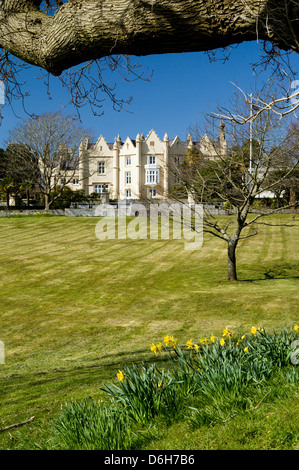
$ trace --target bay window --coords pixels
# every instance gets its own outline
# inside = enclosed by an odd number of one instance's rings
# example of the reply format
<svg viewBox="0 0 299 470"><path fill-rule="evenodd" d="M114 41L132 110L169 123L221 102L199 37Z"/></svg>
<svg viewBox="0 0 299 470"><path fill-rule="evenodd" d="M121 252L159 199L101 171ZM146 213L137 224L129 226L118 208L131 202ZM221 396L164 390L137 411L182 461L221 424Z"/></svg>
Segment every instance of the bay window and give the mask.
<svg viewBox="0 0 299 470"><path fill-rule="evenodd" d="M147 168L145 177L146 183L144 184L159 184L159 169L155 169Z"/></svg>

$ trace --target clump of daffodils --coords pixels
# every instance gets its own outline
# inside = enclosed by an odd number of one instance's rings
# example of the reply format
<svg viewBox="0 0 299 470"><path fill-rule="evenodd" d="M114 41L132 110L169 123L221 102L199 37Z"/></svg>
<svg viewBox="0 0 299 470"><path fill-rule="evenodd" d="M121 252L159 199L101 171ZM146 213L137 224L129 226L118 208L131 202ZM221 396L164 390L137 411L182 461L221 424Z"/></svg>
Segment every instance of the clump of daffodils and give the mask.
<svg viewBox="0 0 299 470"><path fill-rule="evenodd" d="M241 346L243 351L246 353L248 353L250 349L248 346L248 341L254 340L258 339L258 335L261 334L266 333L263 327L257 326L252 326L248 335L244 334L240 337L236 337L229 327L225 327L222 331L222 337L219 338L213 334L208 337L201 337L197 343L192 339L188 339L182 349L186 349L191 350L198 352L201 350L201 347L206 346L220 345L222 347L229 345ZM177 348L178 340L172 336L168 335L163 338L164 345L160 342L156 344L152 343L150 349L154 353L160 352L170 347ZM297 324L292 327L294 332L299 333L299 325Z"/></svg>

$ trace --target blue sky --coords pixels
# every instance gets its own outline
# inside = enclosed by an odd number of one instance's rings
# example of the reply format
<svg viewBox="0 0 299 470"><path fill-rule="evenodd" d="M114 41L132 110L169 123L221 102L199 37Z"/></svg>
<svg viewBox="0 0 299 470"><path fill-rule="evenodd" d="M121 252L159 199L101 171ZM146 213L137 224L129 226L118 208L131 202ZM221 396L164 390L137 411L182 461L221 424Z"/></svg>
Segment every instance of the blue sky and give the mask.
<svg viewBox="0 0 299 470"><path fill-rule="evenodd" d="M184 140L190 127L196 122L201 122L203 112L216 110L217 106L226 104L232 97L235 88L230 82L236 83L247 92L254 85L255 79L251 65L259 60L261 52L261 46L255 42L241 44L233 50L228 61L224 63L220 60L210 63L208 56L203 53L186 53L149 56L135 59L142 65L141 69L146 73L147 69L154 72L150 82L139 80L132 82L125 82L115 71L109 79L111 84L116 84L117 97L126 99L132 96L133 100L127 108L128 112L124 110L116 112L107 96L102 109L105 113L101 116L94 116L88 105L81 109L80 113L83 126L92 130L96 138L103 135L108 142L113 142L115 136L119 133L124 140L128 135L134 139L138 133L147 134L151 129L155 129L161 139L166 131L171 139L178 136ZM38 68L31 68L22 76L26 81L26 89L30 90L30 95L26 99L26 107L30 113L40 114L44 112L62 110L68 114L74 114L74 108L67 106L68 96L57 79L51 77L50 100L46 89L41 80L35 79L43 73ZM16 117L8 105L1 106L2 123L0 127L0 147L5 147L5 142L8 136L8 131L20 122L20 118L27 118L26 114L19 101L15 106ZM297 54L292 54L291 60L294 69L299 72L299 60Z"/></svg>

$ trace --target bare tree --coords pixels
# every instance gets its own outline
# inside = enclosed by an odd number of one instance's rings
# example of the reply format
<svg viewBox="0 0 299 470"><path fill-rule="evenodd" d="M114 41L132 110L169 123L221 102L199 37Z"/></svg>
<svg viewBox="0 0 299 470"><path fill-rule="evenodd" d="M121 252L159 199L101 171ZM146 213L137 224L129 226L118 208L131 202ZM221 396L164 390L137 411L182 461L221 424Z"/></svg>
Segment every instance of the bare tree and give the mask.
<svg viewBox="0 0 299 470"><path fill-rule="evenodd" d="M299 150L299 127L295 125L289 128L269 109L264 109L249 126L228 121L225 135L223 122L218 142L208 139L209 146L213 148L214 157L210 158L202 154L198 148L193 148L184 162L177 168L181 181L182 196L191 195L194 202L203 204L204 211L203 230L227 242L228 268L227 280L237 280L236 251L239 241L255 236L257 232L255 228L258 224L261 217L275 213L278 209L268 209L252 212L255 201L273 190L281 184L291 178L298 166ZM212 203L217 208L225 208L229 217L215 216L207 206ZM201 141L197 130L193 130L195 141ZM296 202L292 201L279 209L295 206ZM233 110L231 114L235 114L238 110ZM177 188L176 193L177 198L179 193Z"/></svg>
<svg viewBox="0 0 299 470"><path fill-rule="evenodd" d="M14 144L27 148L32 156L31 159L26 158L26 173L31 172L32 179L37 185L40 193L44 195L45 201L45 209L48 210L55 199L61 195L65 187L70 184L75 176L79 181L88 176L80 172L80 165L78 149L81 141L87 137L87 131L83 130L72 116L65 116L61 113L47 113L34 118L28 119L18 125L10 132L9 143ZM22 159L22 154L18 154L11 152L10 156L11 160L15 159L19 161ZM19 148L15 145L14 149Z"/></svg>

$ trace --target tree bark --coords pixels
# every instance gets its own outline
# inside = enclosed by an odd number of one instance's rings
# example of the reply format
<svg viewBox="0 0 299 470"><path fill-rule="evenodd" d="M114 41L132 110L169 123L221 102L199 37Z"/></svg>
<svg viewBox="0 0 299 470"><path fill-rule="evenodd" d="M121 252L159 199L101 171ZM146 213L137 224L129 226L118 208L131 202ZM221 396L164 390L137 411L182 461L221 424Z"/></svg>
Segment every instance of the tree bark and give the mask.
<svg viewBox="0 0 299 470"><path fill-rule="evenodd" d="M207 51L246 41L259 40L267 40L282 49L299 52L299 41L297 36L299 28L299 9L298 0L209 0L72 0L59 7L54 16L49 16L41 12L39 8L42 2L37 0L0 0L0 47L26 62L43 68L54 75L60 75L62 71L83 62L111 55L125 54L139 56L143 55L179 52Z"/></svg>

